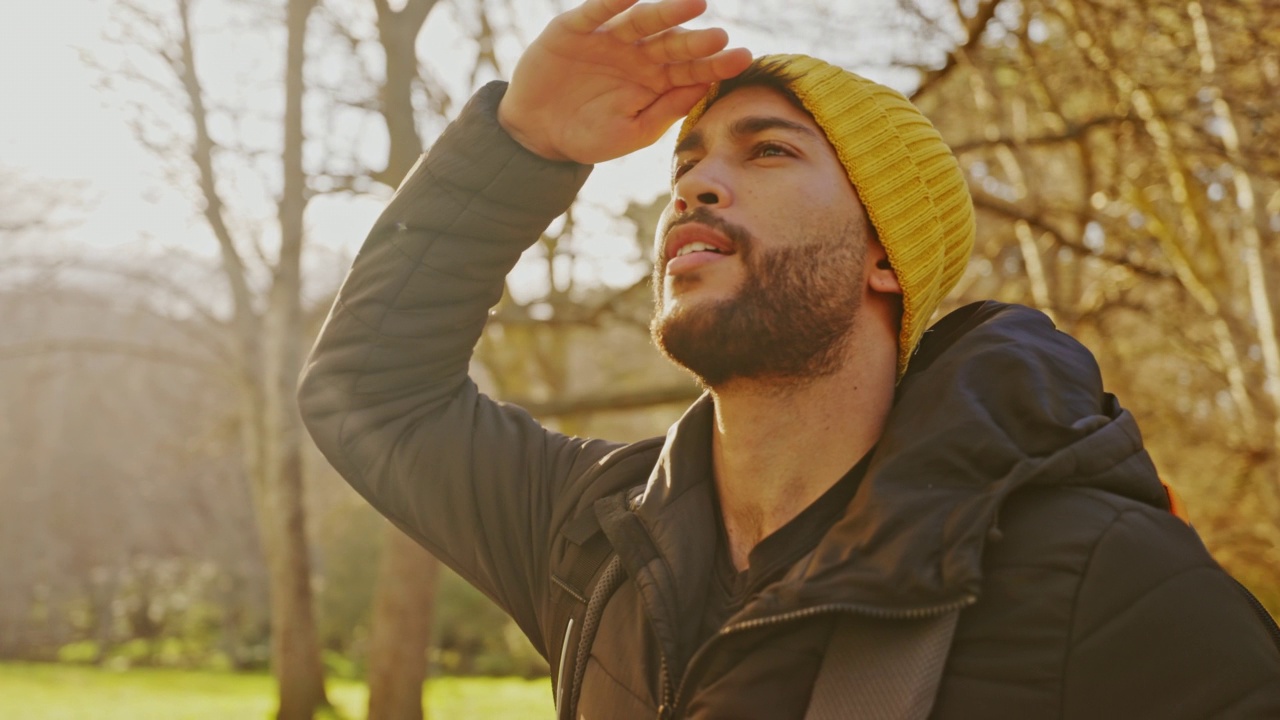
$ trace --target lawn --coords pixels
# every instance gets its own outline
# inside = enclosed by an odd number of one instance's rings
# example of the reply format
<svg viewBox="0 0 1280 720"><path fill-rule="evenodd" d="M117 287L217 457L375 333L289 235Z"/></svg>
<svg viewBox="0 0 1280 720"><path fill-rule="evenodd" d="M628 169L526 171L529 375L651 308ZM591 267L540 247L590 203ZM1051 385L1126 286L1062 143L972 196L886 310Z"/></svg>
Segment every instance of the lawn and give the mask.
<svg viewBox="0 0 1280 720"><path fill-rule="evenodd" d="M7 720L268 720L274 707L272 680L269 676L168 670L135 670L116 672L78 665L0 664L0 718ZM424 697L431 720L475 719L550 720L554 715L548 680L469 678L444 678L430 681ZM360 682L333 680L328 683L328 695L343 719L358 720L364 717L368 689Z"/></svg>

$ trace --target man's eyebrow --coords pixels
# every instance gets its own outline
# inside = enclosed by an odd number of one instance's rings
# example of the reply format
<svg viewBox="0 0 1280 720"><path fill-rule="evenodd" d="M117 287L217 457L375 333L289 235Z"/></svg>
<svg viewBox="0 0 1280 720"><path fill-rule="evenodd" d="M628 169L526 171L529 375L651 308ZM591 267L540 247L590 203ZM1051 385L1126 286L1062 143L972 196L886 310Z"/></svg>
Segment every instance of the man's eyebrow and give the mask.
<svg viewBox="0 0 1280 720"><path fill-rule="evenodd" d="M748 116L735 121L730 128L730 133L736 137L742 137L754 135L770 130L779 129L802 133L818 139L818 133L806 125L784 118L776 116Z"/></svg>
<svg viewBox="0 0 1280 720"><path fill-rule="evenodd" d="M776 116L748 116L735 121L730 127L730 134L737 138L747 137L770 130L778 129L802 133L816 139L822 139L820 135L808 126L788 119ZM674 154L697 151L704 149L705 141L702 133L698 130L693 130L675 147Z"/></svg>
<svg viewBox="0 0 1280 720"><path fill-rule="evenodd" d="M679 154L685 152L689 152L703 149L705 144L702 133L697 130L693 130L680 141L676 147L673 154Z"/></svg>

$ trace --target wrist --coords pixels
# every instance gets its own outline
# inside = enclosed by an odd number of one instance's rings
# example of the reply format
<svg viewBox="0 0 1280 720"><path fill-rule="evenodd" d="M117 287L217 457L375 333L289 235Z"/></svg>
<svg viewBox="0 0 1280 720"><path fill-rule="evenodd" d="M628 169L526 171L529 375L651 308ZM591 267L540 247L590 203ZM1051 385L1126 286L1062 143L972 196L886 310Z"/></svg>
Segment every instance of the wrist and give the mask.
<svg viewBox="0 0 1280 720"><path fill-rule="evenodd" d="M531 153L549 161L560 162L567 162L573 160L541 141L523 129L518 121L512 119L507 97L504 96L497 109L497 120L500 127L515 141Z"/></svg>

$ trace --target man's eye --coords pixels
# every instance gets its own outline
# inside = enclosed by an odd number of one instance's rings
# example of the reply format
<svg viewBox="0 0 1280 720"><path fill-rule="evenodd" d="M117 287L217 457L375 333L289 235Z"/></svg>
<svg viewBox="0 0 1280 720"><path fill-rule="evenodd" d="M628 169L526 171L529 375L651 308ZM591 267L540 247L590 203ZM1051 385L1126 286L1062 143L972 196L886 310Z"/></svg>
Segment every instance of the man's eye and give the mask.
<svg viewBox="0 0 1280 720"><path fill-rule="evenodd" d="M793 154L785 147L775 143L762 143L756 147L754 153L756 157L766 157L789 156Z"/></svg>
<svg viewBox="0 0 1280 720"><path fill-rule="evenodd" d="M673 180L677 180L692 168L697 163L693 159L675 163L672 175Z"/></svg>

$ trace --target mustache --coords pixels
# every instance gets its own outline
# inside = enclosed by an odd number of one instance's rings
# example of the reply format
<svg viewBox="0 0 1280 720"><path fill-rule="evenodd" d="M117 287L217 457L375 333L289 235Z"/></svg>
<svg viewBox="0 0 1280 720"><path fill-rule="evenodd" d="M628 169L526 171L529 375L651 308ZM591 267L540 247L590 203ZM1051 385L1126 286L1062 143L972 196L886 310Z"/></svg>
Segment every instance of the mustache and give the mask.
<svg viewBox="0 0 1280 720"><path fill-rule="evenodd" d="M754 241L753 237L746 229L727 221L704 206L700 206L689 212L681 215L664 228L663 235L664 246L669 233L676 228L689 223L699 223L705 225L722 234L733 243L735 252L748 254Z"/></svg>

